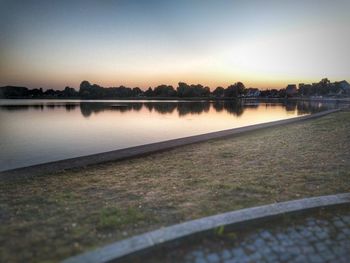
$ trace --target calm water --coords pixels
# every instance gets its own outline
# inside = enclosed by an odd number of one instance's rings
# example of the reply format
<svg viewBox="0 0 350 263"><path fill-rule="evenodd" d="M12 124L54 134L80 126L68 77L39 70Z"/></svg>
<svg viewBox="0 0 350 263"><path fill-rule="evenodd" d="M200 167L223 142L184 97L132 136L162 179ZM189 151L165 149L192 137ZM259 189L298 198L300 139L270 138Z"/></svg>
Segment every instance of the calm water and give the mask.
<svg viewBox="0 0 350 263"><path fill-rule="evenodd" d="M108 151L176 138L272 121L295 117L326 109L328 107L319 103L300 102L288 103L260 103L255 102L243 103L226 102L222 101L217 102L159 101L88 101L66 100L0 100L0 171L74 157Z"/></svg>

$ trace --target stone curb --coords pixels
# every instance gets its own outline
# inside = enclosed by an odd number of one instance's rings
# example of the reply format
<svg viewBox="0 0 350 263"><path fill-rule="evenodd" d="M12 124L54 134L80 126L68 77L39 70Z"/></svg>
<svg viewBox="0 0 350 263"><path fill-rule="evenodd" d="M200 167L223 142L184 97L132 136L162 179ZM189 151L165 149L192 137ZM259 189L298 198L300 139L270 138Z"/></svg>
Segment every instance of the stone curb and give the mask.
<svg viewBox="0 0 350 263"><path fill-rule="evenodd" d="M202 218L163 228L116 242L91 252L87 252L64 260L63 263L98 263L115 261L129 255L140 252L146 251L162 244L197 234L209 231L221 226L231 226L254 221L261 221L267 218L274 217L280 215L306 211L312 209L344 204L350 204L350 192L341 194L317 197L295 200L239 210Z"/></svg>
<svg viewBox="0 0 350 263"><path fill-rule="evenodd" d="M58 161L41 164L4 171L0 172L0 179L13 179L17 177L27 176L26 177L58 172L67 169L84 167L90 165L113 161L122 160L146 155L167 150L186 145L207 141L207 140L223 138L237 135L261 129L283 125L316 118L340 111L340 109L333 109L313 114L282 120L236 128L187 137L175 139L128 148L107 152L74 158Z"/></svg>

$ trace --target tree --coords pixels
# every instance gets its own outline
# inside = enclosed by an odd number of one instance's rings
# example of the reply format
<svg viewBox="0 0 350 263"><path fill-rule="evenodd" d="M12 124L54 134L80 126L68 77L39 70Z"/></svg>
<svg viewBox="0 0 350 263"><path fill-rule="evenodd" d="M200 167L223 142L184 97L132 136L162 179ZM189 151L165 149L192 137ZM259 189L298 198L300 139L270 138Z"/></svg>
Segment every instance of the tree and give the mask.
<svg viewBox="0 0 350 263"><path fill-rule="evenodd" d="M200 84L194 85L189 85L183 82L179 82L178 84L177 91L177 95L180 97L200 97L209 96L210 92L210 91L209 87L204 87Z"/></svg>
<svg viewBox="0 0 350 263"><path fill-rule="evenodd" d="M224 91L225 97L232 97L237 98L243 95L245 91L245 87L243 83L242 82L238 82L234 84L229 86L228 87L225 91L225 93Z"/></svg>
<svg viewBox="0 0 350 263"><path fill-rule="evenodd" d="M0 87L0 98L10 98L23 97L30 96L30 92L32 91L25 87L11 86L7 86L3 87Z"/></svg>
<svg viewBox="0 0 350 263"><path fill-rule="evenodd" d="M154 94L154 96L167 97L171 97L176 96L176 92L174 88L173 87L169 85L170 86L164 85L160 85L156 87L153 92Z"/></svg>
<svg viewBox="0 0 350 263"><path fill-rule="evenodd" d="M218 97L222 97L224 94L225 90L224 88L219 86L220 87L218 87L211 93L215 96Z"/></svg>
<svg viewBox="0 0 350 263"><path fill-rule="evenodd" d="M43 93L43 89L41 88L37 89L32 89L31 92L32 96L37 97L41 96L45 93Z"/></svg>
<svg viewBox="0 0 350 263"><path fill-rule="evenodd" d="M136 96L135 97L139 96L143 94L143 91L138 87L136 87L132 89L132 96Z"/></svg>
<svg viewBox="0 0 350 263"><path fill-rule="evenodd" d="M84 80L85 81L82 81L80 85L79 94L84 97L84 96L88 96L90 95L91 85L88 81Z"/></svg>
<svg viewBox="0 0 350 263"><path fill-rule="evenodd" d="M190 86L187 84L183 82L179 82L178 85L177 89L177 93L179 97L188 97L190 94L189 89L190 91Z"/></svg>
<svg viewBox="0 0 350 263"><path fill-rule="evenodd" d="M77 93L75 89L73 88L69 88L71 87L66 86L63 92L63 96L69 97L73 97L77 95Z"/></svg>
<svg viewBox="0 0 350 263"><path fill-rule="evenodd" d="M330 81L326 78L322 79L319 83L318 88L319 94L324 95L328 94L330 92L331 88Z"/></svg>
<svg viewBox="0 0 350 263"><path fill-rule="evenodd" d="M151 87L150 87L144 92L145 96L150 97L154 96L153 95L153 91Z"/></svg>

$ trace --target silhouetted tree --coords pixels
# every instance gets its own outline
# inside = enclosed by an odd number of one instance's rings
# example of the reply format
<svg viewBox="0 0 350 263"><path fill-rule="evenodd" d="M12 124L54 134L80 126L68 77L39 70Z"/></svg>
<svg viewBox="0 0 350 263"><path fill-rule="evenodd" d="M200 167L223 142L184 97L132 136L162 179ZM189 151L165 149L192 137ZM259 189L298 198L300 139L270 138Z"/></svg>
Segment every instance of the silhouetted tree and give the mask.
<svg viewBox="0 0 350 263"><path fill-rule="evenodd" d="M225 89L224 88L219 86L220 87L218 87L211 93L216 97L220 97L224 96Z"/></svg>
<svg viewBox="0 0 350 263"><path fill-rule="evenodd" d="M85 97L89 96L90 94L91 88L91 84L87 81L82 81L80 85L79 94L80 96Z"/></svg>
<svg viewBox="0 0 350 263"><path fill-rule="evenodd" d="M164 85L160 85L156 87L153 92L154 96L167 97L173 97L177 95L175 89L171 86Z"/></svg>
<svg viewBox="0 0 350 263"><path fill-rule="evenodd" d="M71 88L67 86L67 88L66 86L63 92L63 96L68 97L74 97L78 95L77 91L73 88Z"/></svg>
<svg viewBox="0 0 350 263"><path fill-rule="evenodd" d="M154 95L153 92L152 88L150 87L144 92L145 96L150 97L152 97Z"/></svg>
<svg viewBox="0 0 350 263"><path fill-rule="evenodd" d="M32 96L35 97L43 96L44 92L43 94L43 89L41 88L37 89L32 89L31 92Z"/></svg>
<svg viewBox="0 0 350 263"><path fill-rule="evenodd" d="M280 89L277 93L277 97L283 98L287 96L286 89Z"/></svg>
<svg viewBox="0 0 350 263"><path fill-rule="evenodd" d="M138 87L136 87L132 89L132 96L136 97L142 95L143 93L143 91Z"/></svg>
<svg viewBox="0 0 350 263"><path fill-rule="evenodd" d="M30 96L30 92L27 87L10 86L0 87L0 98L14 98Z"/></svg>
<svg viewBox="0 0 350 263"><path fill-rule="evenodd" d="M187 84L183 82L179 82L178 85L177 89L177 93L179 97L189 97L190 93L189 94L190 88L188 84L187 86Z"/></svg>
<svg viewBox="0 0 350 263"><path fill-rule="evenodd" d="M195 85L189 85L183 82L179 82L178 84L177 91L177 95L180 97L205 97L210 95L210 91L209 87L203 87L203 86L199 84Z"/></svg>
<svg viewBox="0 0 350 263"><path fill-rule="evenodd" d="M80 84L78 93L74 88L66 86L64 90L59 90L49 89L44 92L42 88L38 89L29 89L25 87L8 86L0 87L0 98L41 98L54 97L65 98L76 97L93 99L116 98L129 98L143 96L151 97L155 96L164 97L185 97L189 98L216 96L214 97L240 98L246 95L249 97L257 96L271 98L283 98L290 93L288 89L269 89L260 91L253 88L246 89L242 82L238 82L225 88L217 87L211 94L209 87L205 87L200 84L190 85L184 82L179 82L176 90L170 85L160 85L154 88L150 87L144 93L139 87L131 88L123 86L106 88L100 86L96 84L91 84L85 80ZM350 85L345 81L331 83L326 77L319 82L311 84L299 84L299 88L296 95L293 91L293 95L303 96L326 95L342 95L350 94ZM296 87L293 83L290 86ZM253 93L258 95L248 95Z"/></svg>
<svg viewBox="0 0 350 263"><path fill-rule="evenodd" d="M56 96L56 91L52 89L49 89L44 92L45 96Z"/></svg>
<svg viewBox="0 0 350 263"><path fill-rule="evenodd" d="M243 83L242 82L238 82L234 84L229 86L228 87L225 91L225 93L224 91L225 97L232 97L237 98L243 95L245 91L245 87Z"/></svg>

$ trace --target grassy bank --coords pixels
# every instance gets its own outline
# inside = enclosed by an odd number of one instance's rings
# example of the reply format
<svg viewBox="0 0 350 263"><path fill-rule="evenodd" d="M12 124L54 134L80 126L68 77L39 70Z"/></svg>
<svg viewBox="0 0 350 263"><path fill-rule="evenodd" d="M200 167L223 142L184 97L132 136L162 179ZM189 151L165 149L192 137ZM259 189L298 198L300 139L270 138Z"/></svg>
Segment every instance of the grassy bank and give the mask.
<svg viewBox="0 0 350 263"><path fill-rule="evenodd" d="M266 129L227 139L210 141L136 159L94 166L36 178L7 181L0 184L0 262L54 261L139 233L187 220L241 208L305 197L337 193L350 191L350 112L341 112L317 119L275 128Z"/></svg>

